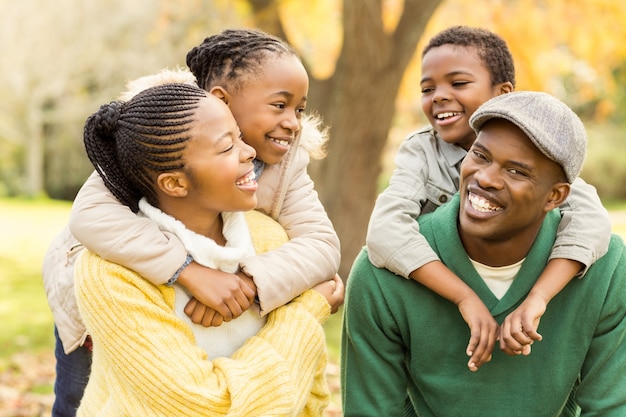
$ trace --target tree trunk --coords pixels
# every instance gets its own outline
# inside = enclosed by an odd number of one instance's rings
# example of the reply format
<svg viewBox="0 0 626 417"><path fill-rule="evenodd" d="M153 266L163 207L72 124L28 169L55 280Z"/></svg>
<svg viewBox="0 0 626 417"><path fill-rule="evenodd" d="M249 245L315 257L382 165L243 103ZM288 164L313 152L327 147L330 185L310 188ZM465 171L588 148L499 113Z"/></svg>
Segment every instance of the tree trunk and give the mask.
<svg viewBox="0 0 626 417"><path fill-rule="evenodd" d="M364 244L368 221L377 193L378 178L381 172L381 154L386 142L395 112L395 103L404 72L416 49L419 40L428 21L441 0L406 0L402 14L395 31L385 32L382 19L382 0L343 0L343 45L333 76L324 80L311 79L309 94L309 108L319 113L330 127L330 140L327 159L312 163L310 171L321 199L333 223L341 241L342 249L341 276L346 279L354 259ZM285 35L277 19L268 19L264 13L264 22L272 21L274 33ZM255 14L261 10L254 7L268 7L268 0L251 0Z"/></svg>

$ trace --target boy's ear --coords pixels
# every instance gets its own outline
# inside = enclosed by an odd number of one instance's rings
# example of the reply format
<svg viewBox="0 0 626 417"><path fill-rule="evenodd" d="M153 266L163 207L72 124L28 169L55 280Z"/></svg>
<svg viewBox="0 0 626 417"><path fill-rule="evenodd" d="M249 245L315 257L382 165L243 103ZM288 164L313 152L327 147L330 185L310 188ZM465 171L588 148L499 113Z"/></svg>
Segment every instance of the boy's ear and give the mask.
<svg viewBox="0 0 626 417"><path fill-rule="evenodd" d="M554 184L549 196L546 202L545 211L547 212L553 209L561 206L568 196L570 191L570 184L565 182L561 182Z"/></svg>
<svg viewBox="0 0 626 417"><path fill-rule="evenodd" d="M510 92L514 91L514 87L512 83L508 81L500 84L499 93L500 94L510 93Z"/></svg>
<svg viewBox="0 0 626 417"><path fill-rule="evenodd" d="M230 95L223 87L219 86L214 86L209 92L209 93L217 97L221 100L226 104L228 105L230 100Z"/></svg>
<svg viewBox="0 0 626 417"><path fill-rule="evenodd" d="M187 196L188 192L188 185L186 176L180 171L171 172L163 173L159 174L157 178L157 185L159 189L163 193L168 196L173 197L183 197Z"/></svg>

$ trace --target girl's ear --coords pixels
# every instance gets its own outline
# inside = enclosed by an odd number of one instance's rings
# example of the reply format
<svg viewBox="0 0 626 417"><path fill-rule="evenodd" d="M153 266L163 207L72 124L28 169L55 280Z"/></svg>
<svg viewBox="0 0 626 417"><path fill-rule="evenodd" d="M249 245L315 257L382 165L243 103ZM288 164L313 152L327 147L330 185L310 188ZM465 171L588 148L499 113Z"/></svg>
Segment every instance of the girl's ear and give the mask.
<svg viewBox="0 0 626 417"><path fill-rule="evenodd" d="M188 184L186 176L180 171L176 171L174 172L162 173L158 175L157 180L157 185L159 189L163 193L168 196L173 197L186 197L188 193Z"/></svg>
<svg viewBox="0 0 626 417"><path fill-rule="evenodd" d="M570 184L565 182L555 183L546 202L545 211L547 212L553 209L561 206L569 194L570 190Z"/></svg>
<svg viewBox="0 0 626 417"><path fill-rule="evenodd" d="M217 97L221 100L226 104L228 105L230 100L230 95L223 87L219 86L214 86L209 92L209 93Z"/></svg>

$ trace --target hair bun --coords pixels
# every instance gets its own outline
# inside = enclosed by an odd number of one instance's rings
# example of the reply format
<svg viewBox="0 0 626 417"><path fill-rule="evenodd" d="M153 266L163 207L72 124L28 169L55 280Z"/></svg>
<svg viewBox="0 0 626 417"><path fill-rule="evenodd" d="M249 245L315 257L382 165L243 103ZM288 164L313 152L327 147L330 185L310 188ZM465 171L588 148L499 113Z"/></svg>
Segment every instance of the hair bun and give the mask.
<svg viewBox="0 0 626 417"><path fill-rule="evenodd" d="M117 129L122 107L122 102L115 101L101 106L95 116L95 129L98 134L102 136L112 136Z"/></svg>

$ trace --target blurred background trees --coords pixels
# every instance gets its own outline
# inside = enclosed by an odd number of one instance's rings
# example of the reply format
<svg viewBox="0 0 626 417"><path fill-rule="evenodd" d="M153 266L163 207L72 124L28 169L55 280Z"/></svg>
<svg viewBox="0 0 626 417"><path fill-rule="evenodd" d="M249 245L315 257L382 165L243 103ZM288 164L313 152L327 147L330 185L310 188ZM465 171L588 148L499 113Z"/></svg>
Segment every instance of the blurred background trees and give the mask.
<svg viewBox="0 0 626 417"><path fill-rule="evenodd" d="M626 199L626 151L620 141L626 115L626 2L608 0L293 0L150 0L91 2L77 0L0 0L0 51L0 195L46 196L71 200L92 169L81 146L83 121L103 103L116 98L127 81L168 67L185 66L185 53L208 35L229 27L258 27L285 38L299 50L311 77L309 109L321 114L330 127L329 157L310 166L321 198L341 238L344 258L341 271L344 276L364 241L366 226L375 197L389 176L394 151L405 135L426 122L420 110L419 69L421 47L433 34L451 25L461 24L486 27L504 36L513 51L518 73L518 90L530 89L551 92L571 105L587 123L591 139L583 177L597 187L602 199Z"/></svg>

